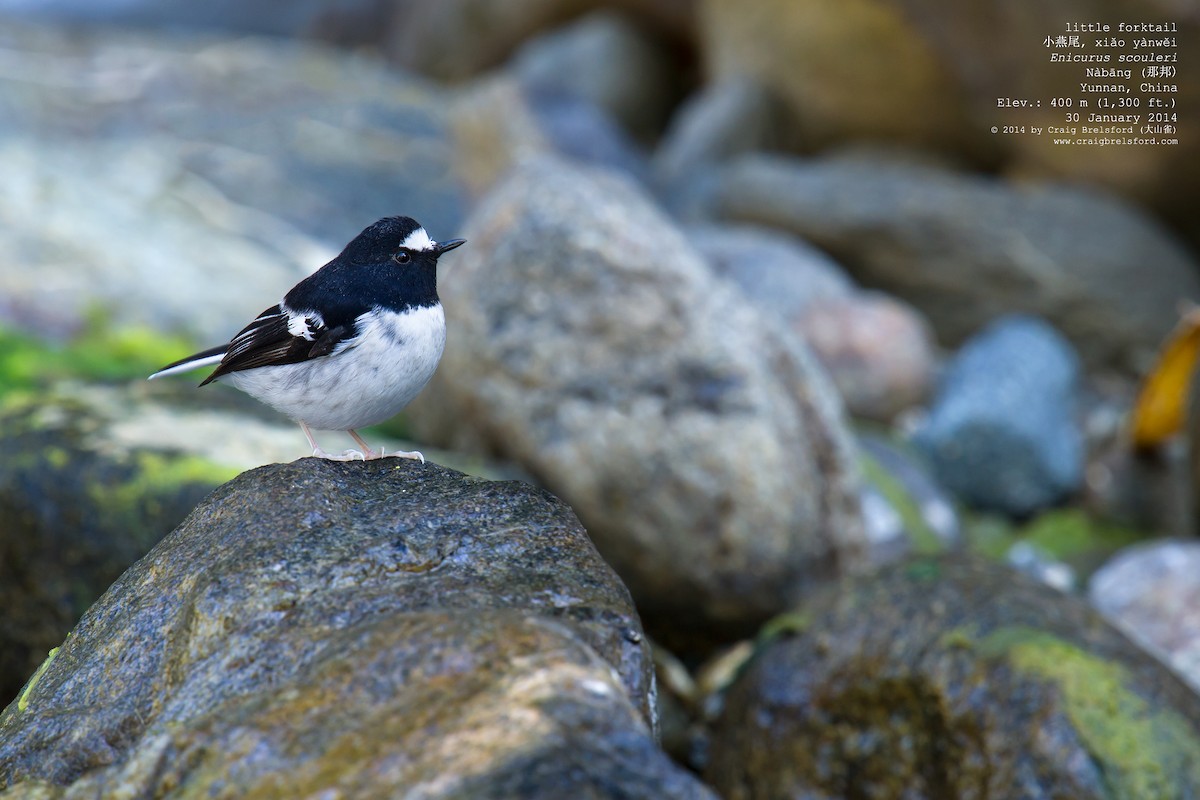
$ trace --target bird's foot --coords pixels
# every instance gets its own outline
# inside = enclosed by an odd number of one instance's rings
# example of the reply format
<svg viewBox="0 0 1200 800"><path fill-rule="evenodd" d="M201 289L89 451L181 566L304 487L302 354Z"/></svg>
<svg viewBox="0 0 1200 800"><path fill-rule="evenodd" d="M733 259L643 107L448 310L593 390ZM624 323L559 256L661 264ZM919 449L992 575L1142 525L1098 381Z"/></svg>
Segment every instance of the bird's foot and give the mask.
<svg viewBox="0 0 1200 800"><path fill-rule="evenodd" d="M368 455L358 450L349 449L344 451L340 454L331 454L318 447L313 449L312 456L328 460L345 462L358 460L363 461L373 458L379 457L372 452Z"/></svg>
<svg viewBox="0 0 1200 800"><path fill-rule="evenodd" d="M393 458L406 458L420 461L423 465L425 462L425 458L421 452L417 451L400 451L389 454L381 447L381 451L377 457L382 458L386 457Z"/></svg>
<svg viewBox="0 0 1200 800"><path fill-rule="evenodd" d="M425 463L425 459L422 453L415 451L408 452L402 451L390 454L386 453L385 449L381 447L379 452L375 453L359 435L353 430L348 430L349 435L362 447L365 454L364 460L373 460L382 458L393 457L407 458L421 461L421 463Z"/></svg>

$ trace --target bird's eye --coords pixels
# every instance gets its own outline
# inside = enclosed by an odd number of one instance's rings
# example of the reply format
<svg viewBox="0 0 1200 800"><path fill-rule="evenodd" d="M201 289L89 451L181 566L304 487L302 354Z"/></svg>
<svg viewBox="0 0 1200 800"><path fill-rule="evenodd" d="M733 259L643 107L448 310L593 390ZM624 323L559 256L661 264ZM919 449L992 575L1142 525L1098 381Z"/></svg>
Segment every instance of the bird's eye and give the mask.
<svg viewBox="0 0 1200 800"><path fill-rule="evenodd" d="M409 252L405 250L400 250L392 257L396 262L402 264L406 264L410 262L411 256Z"/></svg>

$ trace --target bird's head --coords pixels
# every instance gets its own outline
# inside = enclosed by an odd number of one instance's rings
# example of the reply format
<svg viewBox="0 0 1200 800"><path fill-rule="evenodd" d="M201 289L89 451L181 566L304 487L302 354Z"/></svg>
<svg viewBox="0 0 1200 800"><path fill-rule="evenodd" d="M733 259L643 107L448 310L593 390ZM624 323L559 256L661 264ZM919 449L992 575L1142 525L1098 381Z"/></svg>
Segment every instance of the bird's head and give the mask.
<svg viewBox="0 0 1200 800"><path fill-rule="evenodd" d="M390 261L400 265L420 263L434 265L440 255L465 243L465 239L452 239L440 242L433 240L421 225L410 217L398 216L383 218L362 231L343 251L342 257L356 264L380 264Z"/></svg>

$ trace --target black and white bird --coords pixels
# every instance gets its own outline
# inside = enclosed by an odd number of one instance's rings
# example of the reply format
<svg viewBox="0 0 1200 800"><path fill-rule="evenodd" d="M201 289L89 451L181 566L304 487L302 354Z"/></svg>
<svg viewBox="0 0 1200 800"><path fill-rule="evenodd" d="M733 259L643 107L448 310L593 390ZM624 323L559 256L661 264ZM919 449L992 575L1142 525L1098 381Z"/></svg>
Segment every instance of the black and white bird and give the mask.
<svg viewBox="0 0 1200 800"><path fill-rule="evenodd" d="M224 345L205 350L162 368L151 379L216 365L200 387L221 378L299 423L316 456L335 460L372 459L387 455L425 460L420 452L375 453L355 430L387 420L411 402L431 378L442 356L446 334L445 316L435 287L438 257L464 243L463 238L437 242L413 219L400 216L385 218L364 229L338 256L292 288L280 303L267 309ZM345 431L363 448L332 455L319 448L311 428Z"/></svg>

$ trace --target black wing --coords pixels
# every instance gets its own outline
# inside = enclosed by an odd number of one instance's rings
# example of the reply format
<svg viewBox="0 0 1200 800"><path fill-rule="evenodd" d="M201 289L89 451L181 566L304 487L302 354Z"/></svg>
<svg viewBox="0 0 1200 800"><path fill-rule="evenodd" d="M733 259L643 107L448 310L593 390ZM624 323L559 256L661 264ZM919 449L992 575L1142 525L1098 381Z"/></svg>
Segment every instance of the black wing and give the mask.
<svg viewBox="0 0 1200 800"><path fill-rule="evenodd" d="M232 339L220 364L199 386L203 386L228 373L259 367L297 363L330 354L338 344L354 335L353 323L326 327L317 314L302 312L292 312L278 305L265 311ZM301 327L297 323L301 318L304 322L303 329L304 335L295 335L292 331Z"/></svg>

